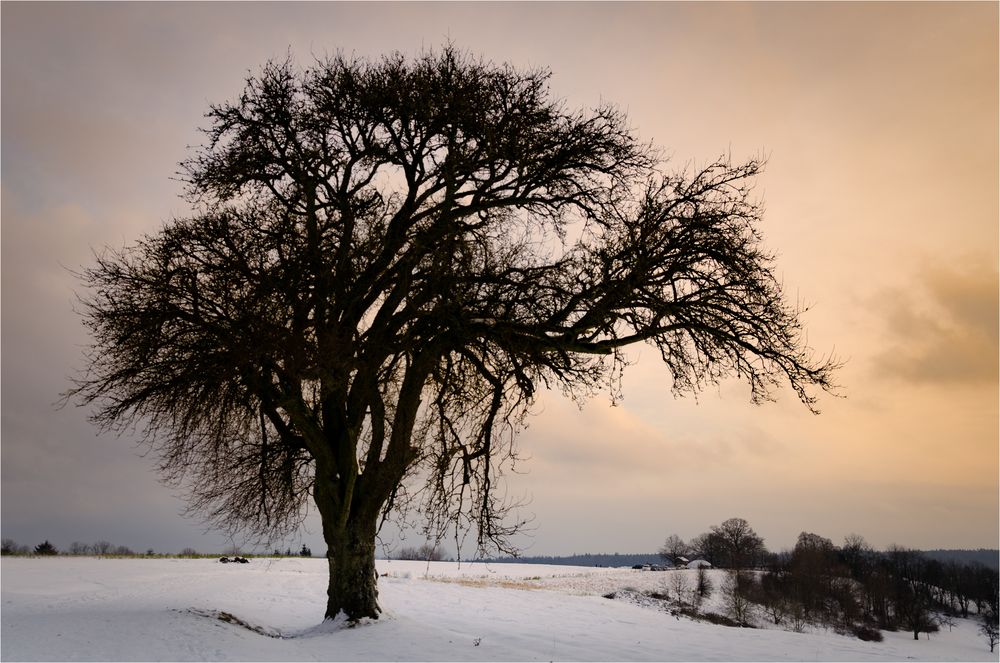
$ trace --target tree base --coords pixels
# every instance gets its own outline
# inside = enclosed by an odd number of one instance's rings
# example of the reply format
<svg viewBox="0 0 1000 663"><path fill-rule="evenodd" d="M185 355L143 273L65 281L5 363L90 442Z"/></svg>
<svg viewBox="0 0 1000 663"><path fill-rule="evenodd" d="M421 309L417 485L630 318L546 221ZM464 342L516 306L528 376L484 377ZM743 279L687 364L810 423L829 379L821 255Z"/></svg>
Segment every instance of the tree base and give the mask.
<svg viewBox="0 0 1000 663"><path fill-rule="evenodd" d="M342 612L349 622L357 623L361 619L378 619L381 612L378 602L377 575L375 567L375 543L374 528L349 528L340 536L336 537L336 541L330 542L328 600L325 619L329 620L336 619Z"/></svg>

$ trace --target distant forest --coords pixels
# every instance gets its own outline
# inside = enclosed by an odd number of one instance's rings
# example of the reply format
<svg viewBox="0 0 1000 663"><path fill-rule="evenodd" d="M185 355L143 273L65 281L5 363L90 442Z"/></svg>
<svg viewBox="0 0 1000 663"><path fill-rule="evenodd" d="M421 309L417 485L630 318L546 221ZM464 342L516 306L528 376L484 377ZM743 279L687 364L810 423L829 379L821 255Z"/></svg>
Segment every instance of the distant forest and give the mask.
<svg viewBox="0 0 1000 663"><path fill-rule="evenodd" d="M925 557L932 559L936 559L943 562L953 561L964 564L978 563L995 570L1000 570L1000 550L994 549L984 549L966 550L962 549L952 550L937 549L921 551Z"/></svg>
<svg viewBox="0 0 1000 663"><path fill-rule="evenodd" d="M564 565L596 567L615 567L632 566L638 564L664 564L664 560L658 553L634 554L577 554L566 556L537 556L503 557L475 560L490 563L514 563Z"/></svg>
<svg viewBox="0 0 1000 663"><path fill-rule="evenodd" d="M623 554L616 553L612 554L577 554L566 556L533 556L489 558L480 561L491 563L513 563L613 567L632 566L638 564L664 564L664 559L657 553L645 553ZM963 564L978 563L995 570L1000 570L1000 549L951 550L936 549L920 551L926 558L944 562L953 561Z"/></svg>

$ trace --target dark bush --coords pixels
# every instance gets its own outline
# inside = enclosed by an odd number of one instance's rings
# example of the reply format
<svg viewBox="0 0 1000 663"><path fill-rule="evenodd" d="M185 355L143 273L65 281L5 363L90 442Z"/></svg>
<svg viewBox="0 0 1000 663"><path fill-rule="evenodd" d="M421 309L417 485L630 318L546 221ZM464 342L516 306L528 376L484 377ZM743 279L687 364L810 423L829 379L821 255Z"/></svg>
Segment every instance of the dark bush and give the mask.
<svg viewBox="0 0 1000 663"><path fill-rule="evenodd" d="M852 633L858 638L863 641L883 642L883 636L880 630L866 625L857 625L852 628Z"/></svg>
<svg viewBox="0 0 1000 663"><path fill-rule="evenodd" d="M53 544L46 540L42 543L37 545L34 549L34 554L39 555L57 555L58 551Z"/></svg>
<svg viewBox="0 0 1000 663"><path fill-rule="evenodd" d="M741 624L727 616L712 612L701 613L700 618L713 624L718 625L722 625L732 627L739 627L743 626L752 628L752 626L745 624Z"/></svg>

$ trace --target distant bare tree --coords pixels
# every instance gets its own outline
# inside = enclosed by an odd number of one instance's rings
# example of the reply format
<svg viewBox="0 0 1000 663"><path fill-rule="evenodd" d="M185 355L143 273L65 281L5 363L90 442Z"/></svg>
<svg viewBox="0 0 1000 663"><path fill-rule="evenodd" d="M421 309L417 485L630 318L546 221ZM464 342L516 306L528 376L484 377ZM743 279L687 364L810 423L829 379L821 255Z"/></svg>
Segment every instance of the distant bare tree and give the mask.
<svg viewBox="0 0 1000 663"><path fill-rule="evenodd" d="M443 551L437 546L431 543L426 543L421 546L419 551L421 559L429 561L442 561L445 557Z"/></svg>
<svg viewBox="0 0 1000 663"><path fill-rule="evenodd" d="M0 552L4 555L27 555L30 551L29 546L18 544L12 539L7 539L3 539L0 545Z"/></svg>
<svg viewBox="0 0 1000 663"><path fill-rule="evenodd" d="M721 542L726 554L726 565L731 568L739 570L754 564L764 550L763 541L744 518L730 518L719 525L711 528L712 532Z"/></svg>
<svg viewBox="0 0 1000 663"><path fill-rule="evenodd" d="M659 552L660 556L678 566L678 558L684 556L688 553L689 547L677 534L671 534L665 541Z"/></svg>
<svg viewBox="0 0 1000 663"><path fill-rule="evenodd" d="M693 556L706 561L713 565L724 566L726 559L726 553L725 544L721 536L713 532L708 532L697 536L690 541L690 551Z"/></svg>
<svg viewBox="0 0 1000 663"><path fill-rule="evenodd" d="M735 571L728 574L726 579L723 583L722 590L723 598L729 617L742 626L748 626L751 622L752 603L749 598L748 585L753 582L749 575L739 571Z"/></svg>
<svg viewBox="0 0 1000 663"><path fill-rule="evenodd" d="M401 548L394 557L399 560L408 560L408 561L421 559L419 549L415 547L410 546Z"/></svg>
<svg viewBox="0 0 1000 663"><path fill-rule="evenodd" d="M998 624L998 617L996 613L988 612L982 616L982 622L978 630L987 640L991 653L993 653L996 645L1000 636L1000 624Z"/></svg>
<svg viewBox="0 0 1000 663"><path fill-rule="evenodd" d="M87 544L77 541L75 541L70 544L68 551L70 555L85 555L90 554L91 550L91 546Z"/></svg>
<svg viewBox="0 0 1000 663"><path fill-rule="evenodd" d="M683 603L687 602L689 591L689 585L685 573L678 570L671 573L669 587L676 601Z"/></svg>
<svg viewBox="0 0 1000 663"><path fill-rule="evenodd" d="M105 555L109 554L113 551L114 547L110 542L103 540L96 542L93 546L93 550L94 554L101 555Z"/></svg>
<svg viewBox="0 0 1000 663"><path fill-rule="evenodd" d="M789 560L789 571L794 575L797 597L808 616L824 608L833 594L834 579L840 574L837 565L837 552L831 540L813 533L801 532Z"/></svg>
<svg viewBox="0 0 1000 663"><path fill-rule="evenodd" d="M199 554L195 549L188 547L180 551L180 556L185 557L195 557Z"/></svg>
<svg viewBox="0 0 1000 663"><path fill-rule="evenodd" d="M815 358L804 342L799 309L787 303L759 229L762 208L751 194L760 161L735 164L724 158L703 168L667 173L655 149L636 141L623 113L606 104L592 111L571 111L548 93L548 73L486 63L449 48L409 60L397 54L372 62L336 56L303 70L288 62L267 64L235 101L211 107L206 145L182 166L196 212L123 249L103 251L81 277L91 294L83 300L84 320L94 340L86 366L67 397L98 406L92 420L106 430L146 429L167 480L189 488L192 508L222 526L273 540L295 531L311 498L320 513L330 568L326 616L378 617L374 537L387 516L413 504L430 520L429 530L473 526L480 547L512 552L510 537L523 521L504 519L512 506L498 489L502 470L517 459L513 440L540 388L551 387L581 398L606 385L617 398L627 345L654 345L676 394L693 393L733 375L748 382L753 402L766 401L784 383L812 410L818 390L831 389L833 362Z"/></svg>
<svg viewBox="0 0 1000 663"><path fill-rule="evenodd" d="M859 576L863 574L865 569L870 563L873 557L874 552L863 536L856 534L848 534L845 538L843 544L840 549L840 556L846 566L855 576Z"/></svg>

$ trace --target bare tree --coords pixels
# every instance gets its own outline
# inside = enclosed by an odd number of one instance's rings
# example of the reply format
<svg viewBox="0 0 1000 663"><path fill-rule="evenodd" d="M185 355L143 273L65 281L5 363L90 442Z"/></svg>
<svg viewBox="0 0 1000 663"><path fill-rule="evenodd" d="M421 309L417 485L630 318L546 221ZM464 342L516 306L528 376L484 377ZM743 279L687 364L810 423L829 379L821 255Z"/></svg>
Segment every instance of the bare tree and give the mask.
<svg viewBox="0 0 1000 663"><path fill-rule="evenodd" d="M750 626L752 617L752 603L749 597L749 588L753 581L751 577L744 572L738 571L728 573L722 587L724 603L729 616L740 626Z"/></svg>
<svg viewBox="0 0 1000 663"><path fill-rule="evenodd" d="M801 532L789 560L789 570L794 578L797 598L804 608L806 615L812 617L814 612L820 611L829 604L834 592L834 580L840 574L837 565L837 552L831 540L813 533Z"/></svg>
<svg viewBox="0 0 1000 663"><path fill-rule="evenodd" d="M679 558L686 555L689 550L689 546L677 534L671 534L665 541L659 552L660 556L674 564L675 566L679 565Z"/></svg>
<svg viewBox="0 0 1000 663"><path fill-rule="evenodd" d="M689 588L686 574L682 571L676 570L670 574L669 588L673 595L675 600L680 603L686 603L689 595Z"/></svg>
<svg viewBox="0 0 1000 663"><path fill-rule="evenodd" d="M5 555L28 555L31 550L27 545L18 544L12 539L3 539L0 548L0 554Z"/></svg>
<svg viewBox="0 0 1000 663"><path fill-rule="evenodd" d="M238 100L211 107L206 142L182 168L196 212L121 250L105 250L84 273L83 315L94 342L69 398L97 406L94 421L107 430L145 430L167 480L189 489L191 508L222 526L273 541L296 530L310 495L320 513L331 568L326 617L375 618L379 612L374 561L376 531L388 515L412 505L423 510L432 533L470 524L480 547L512 552L509 537L522 521L503 518L512 505L496 489L515 455L514 438L539 388L552 387L581 398L608 384L616 398L627 345L645 342L657 347L676 394L692 393L734 374L749 383L753 402L768 400L779 385L788 384L807 407L816 408L816 389L831 389L832 361L815 358L804 343L797 308L787 304L758 230L761 208L750 194L760 161L734 165L725 159L693 171L665 172L652 148L635 140L622 113L611 106L571 112L548 94L548 74L478 61L449 47L411 60L395 54L372 62L337 56L301 71L289 61L269 64L250 79Z"/></svg>
<svg viewBox="0 0 1000 663"><path fill-rule="evenodd" d="M719 525L711 528L712 533L721 541L726 554L726 562L728 567L739 570L754 564L764 550L763 541L744 518L730 518Z"/></svg>
<svg viewBox="0 0 1000 663"><path fill-rule="evenodd" d="M1000 636L1000 626L998 626L998 618L996 613L988 612L982 615L982 622L978 630L987 640L991 653L993 653L996 645Z"/></svg>
<svg viewBox="0 0 1000 663"><path fill-rule="evenodd" d="M430 561L442 561L445 557L443 551L437 546L429 542L422 545L419 550L420 559Z"/></svg>
<svg viewBox="0 0 1000 663"><path fill-rule="evenodd" d="M704 560L715 566L724 566L726 559L725 543L719 535L713 532L707 532L693 538L689 544L692 555Z"/></svg>

